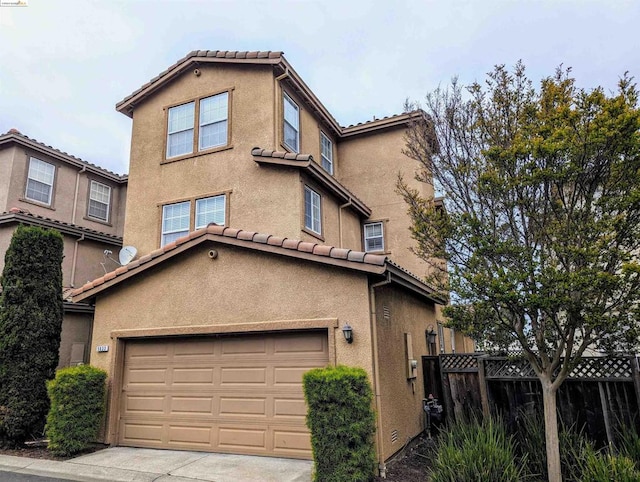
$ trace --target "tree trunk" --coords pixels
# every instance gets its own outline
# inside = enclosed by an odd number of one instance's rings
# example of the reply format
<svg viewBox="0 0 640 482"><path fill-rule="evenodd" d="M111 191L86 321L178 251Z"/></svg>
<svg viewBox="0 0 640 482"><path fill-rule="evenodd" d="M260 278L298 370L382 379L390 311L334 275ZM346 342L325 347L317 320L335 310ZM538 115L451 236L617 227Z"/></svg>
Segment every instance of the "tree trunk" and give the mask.
<svg viewBox="0 0 640 482"><path fill-rule="evenodd" d="M561 465L560 459L557 411L556 389L552 389L549 382L542 382L542 390L544 410L546 451L547 459L548 482L562 482Z"/></svg>

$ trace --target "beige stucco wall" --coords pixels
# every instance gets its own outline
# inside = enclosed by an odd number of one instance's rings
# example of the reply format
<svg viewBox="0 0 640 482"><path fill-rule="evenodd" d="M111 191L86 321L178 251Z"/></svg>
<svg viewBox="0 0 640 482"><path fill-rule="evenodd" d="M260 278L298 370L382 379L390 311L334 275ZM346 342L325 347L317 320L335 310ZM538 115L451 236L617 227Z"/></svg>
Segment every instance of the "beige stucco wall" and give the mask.
<svg viewBox="0 0 640 482"><path fill-rule="evenodd" d="M417 168L417 163L401 153L405 145L404 134L405 128L395 128L343 139L338 145L338 153L340 160L339 180L371 208L372 212L370 221L385 221L385 250L393 260L405 268L419 276L425 276L428 266L408 249L415 244L410 233L410 220L407 214L407 205L396 191L396 184L399 172L403 174L404 178L410 185L426 194L430 194L428 187L414 180L414 173Z"/></svg>
<svg viewBox="0 0 640 482"><path fill-rule="evenodd" d="M65 312L63 319L61 337L61 342L59 352L59 359L58 368L69 366L71 362L73 344L80 343L85 345L85 363L88 359L88 354L91 332L92 314L88 313L75 313Z"/></svg>
<svg viewBox="0 0 640 482"><path fill-rule="evenodd" d="M9 191L9 186L11 179L11 174L13 166L13 158L16 151L15 147L7 147L9 148L0 149L0 213L7 211L11 207L7 207L7 203Z"/></svg>
<svg viewBox="0 0 640 482"><path fill-rule="evenodd" d="M422 407L422 400L424 396L424 386L421 357L428 354L427 349L425 332L430 324L435 324L435 310L434 305L419 299L393 286L384 286L376 289L375 294L377 334L377 345L380 361L380 386L382 410L382 435L384 455L385 460L402 448L406 442L420 433L425 427L424 413ZM411 334L414 359L419 363L415 379L407 379L407 358L405 354L405 333ZM397 429L397 441L392 443L392 433ZM389 311L389 318L385 320L384 313L385 305Z"/></svg>

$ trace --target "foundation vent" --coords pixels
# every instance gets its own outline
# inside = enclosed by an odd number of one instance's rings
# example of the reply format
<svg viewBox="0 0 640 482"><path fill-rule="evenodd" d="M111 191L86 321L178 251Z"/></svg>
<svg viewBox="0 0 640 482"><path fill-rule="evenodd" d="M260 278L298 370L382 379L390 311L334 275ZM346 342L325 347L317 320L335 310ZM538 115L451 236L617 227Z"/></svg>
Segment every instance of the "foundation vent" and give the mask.
<svg viewBox="0 0 640 482"><path fill-rule="evenodd" d="M398 431L399 430L395 429L391 431L391 441L392 443L396 443L398 439Z"/></svg>
<svg viewBox="0 0 640 482"><path fill-rule="evenodd" d="M383 305L383 317L386 321L390 320L390 309L387 305Z"/></svg>

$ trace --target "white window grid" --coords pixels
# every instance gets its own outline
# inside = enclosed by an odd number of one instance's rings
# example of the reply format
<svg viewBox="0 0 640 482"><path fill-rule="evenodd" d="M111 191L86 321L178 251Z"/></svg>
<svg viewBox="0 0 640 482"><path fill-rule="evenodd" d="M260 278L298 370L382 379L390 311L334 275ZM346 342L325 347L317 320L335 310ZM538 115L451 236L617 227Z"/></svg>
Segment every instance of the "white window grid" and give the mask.
<svg viewBox="0 0 640 482"><path fill-rule="evenodd" d="M376 222L374 223L365 224L364 228L365 250L367 252L380 251L384 251L384 227L382 222Z"/></svg>
<svg viewBox="0 0 640 482"><path fill-rule="evenodd" d="M168 244L189 233L190 219L190 201L183 202L163 206L162 217L162 235L161 246Z"/></svg>
<svg viewBox="0 0 640 482"><path fill-rule="evenodd" d="M200 119L199 138L199 150L222 146L227 144L228 130L228 91L220 94L205 98L200 100L200 108L199 115Z"/></svg>
<svg viewBox="0 0 640 482"><path fill-rule="evenodd" d="M188 103L169 108L168 117L167 158L193 153L193 137L194 127L195 105L194 101Z"/></svg>
<svg viewBox="0 0 640 482"><path fill-rule="evenodd" d="M325 170L331 174L333 174L333 149L332 142L325 134L321 132L321 158L322 166Z"/></svg>
<svg viewBox="0 0 640 482"><path fill-rule="evenodd" d="M40 202L49 205L51 204L52 192L55 170L55 166L36 158L30 158L28 176L25 197L30 200Z"/></svg>
<svg viewBox="0 0 640 482"><path fill-rule="evenodd" d="M309 187L305 186L305 227L318 234L321 234L321 199L320 195Z"/></svg>
<svg viewBox="0 0 640 482"><path fill-rule="evenodd" d="M101 183L92 180L90 184L88 215L91 217L107 222L109 215L111 188Z"/></svg>
<svg viewBox="0 0 640 482"><path fill-rule="evenodd" d="M225 210L226 204L226 195L219 195L217 196L209 197L196 200L195 229L205 228L210 223L215 223L219 225L225 225L226 214Z"/></svg>
<svg viewBox="0 0 640 482"><path fill-rule="evenodd" d="M297 153L299 152L299 108L295 102L285 93L284 96L284 144L293 151Z"/></svg>

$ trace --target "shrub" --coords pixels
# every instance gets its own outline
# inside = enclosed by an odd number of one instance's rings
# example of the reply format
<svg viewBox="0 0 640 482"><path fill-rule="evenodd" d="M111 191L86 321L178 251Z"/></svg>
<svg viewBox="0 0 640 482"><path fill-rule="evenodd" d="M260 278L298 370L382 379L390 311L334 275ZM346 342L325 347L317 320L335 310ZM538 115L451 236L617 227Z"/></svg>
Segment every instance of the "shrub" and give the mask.
<svg viewBox="0 0 640 482"><path fill-rule="evenodd" d="M637 468L640 468L640 435L639 435L635 425L635 420L631 420L631 426L619 421L617 430L616 431L616 452L621 455L630 459L635 463Z"/></svg>
<svg viewBox="0 0 640 482"><path fill-rule="evenodd" d="M56 231L33 227L18 226L5 255L5 263L1 279L2 291L0 304L0 445L19 445L32 435L42 431L49 406L49 400L47 396L46 381L54 377L57 364L63 311L62 290L62 276L63 240L61 235Z"/></svg>
<svg viewBox="0 0 640 482"><path fill-rule="evenodd" d="M585 457L585 462L580 480L582 482L638 482L640 479L640 471L636 470L634 462L630 459L626 457L618 455L612 455L604 453L598 453L592 449L586 452Z"/></svg>
<svg viewBox="0 0 640 482"><path fill-rule="evenodd" d="M437 454L431 472L431 482L457 482L461 481L472 482L515 482L521 479L523 470L516 462L515 442L507 433L504 424L489 417L485 418L481 421L474 417L468 420L454 422L442 431L438 438L438 445Z"/></svg>
<svg viewBox="0 0 640 482"><path fill-rule="evenodd" d="M375 431L375 416L372 406L372 391L366 373L363 369L343 366L338 366L312 370L304 374L303 380L305 397L308 405L307 424L310 430L315 469L314 480L323 482L368 481L373 479L375 472L375 457L373 436Z"/></svg>
<svg viewBox="0 0 640 482"><path fill-rule="evenodd" d="M46 434L49 439L49 449L53 454L63 456L73 455L87 448L98 436L104 414L105 400L105 388L106 372L100 369L86 365L76 366L59 370L55 379L48 382L48 393L51 400L51 407L47 419Z"/></svg>

